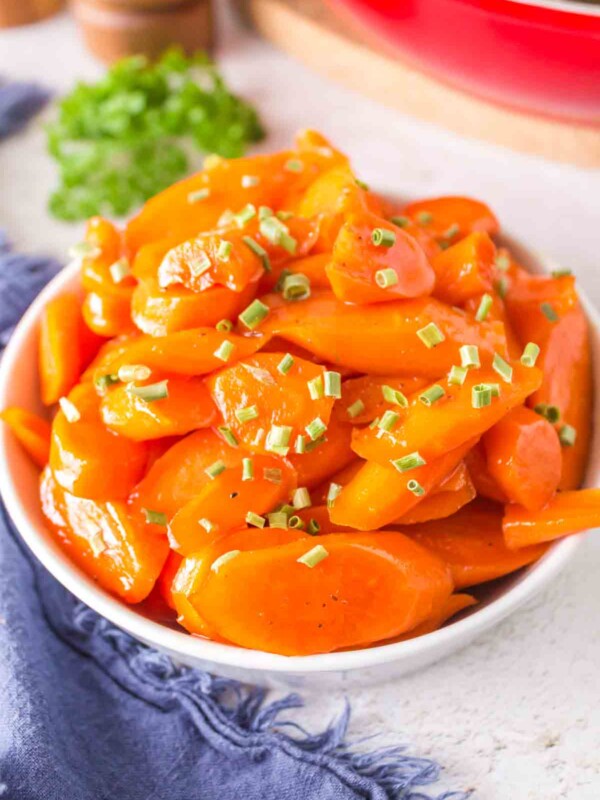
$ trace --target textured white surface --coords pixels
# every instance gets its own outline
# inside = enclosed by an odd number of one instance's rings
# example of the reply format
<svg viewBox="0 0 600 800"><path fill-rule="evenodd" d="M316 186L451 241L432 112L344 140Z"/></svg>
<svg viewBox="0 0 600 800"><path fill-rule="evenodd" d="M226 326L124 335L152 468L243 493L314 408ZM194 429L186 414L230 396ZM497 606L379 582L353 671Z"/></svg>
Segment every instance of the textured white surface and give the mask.
<svg viewBox="0 0 600 800"><path fill-rule="evenodd" d="M445 786L476 789L475 797L485 800L597 800L600 796L600 580L600 540L591 534L554 588L467 649L421 673L390 684L351 693L354 710L351 732L355 737L382 731L382 743L410 743L417 754L430 755L446 766ZM452 136L404 117L327 82L240 29L227 18L222 26L221 66L235 88L260 106L271 134L264 148L284 146L298 127L317 126L352 156L360 176L375 185L395 174L399 193L409 196L455 192L477 195L491 204L507 229L576 271L581 286L600 305L600 174L533 159ZM44 205L53 180L53 168L44 151L44 138L39 121L25 134L0 145L0 222L20 248L62 256L79 235L78 226L63 225L48 218ZM68 89L76 78L91 78L102 69L83 49L70 20L63 16L34 27L0 32L0 76L41 80L60 91ZM332 693L311 701L302 716L308 725L317 726L339 711L341 698Z"/></svg>

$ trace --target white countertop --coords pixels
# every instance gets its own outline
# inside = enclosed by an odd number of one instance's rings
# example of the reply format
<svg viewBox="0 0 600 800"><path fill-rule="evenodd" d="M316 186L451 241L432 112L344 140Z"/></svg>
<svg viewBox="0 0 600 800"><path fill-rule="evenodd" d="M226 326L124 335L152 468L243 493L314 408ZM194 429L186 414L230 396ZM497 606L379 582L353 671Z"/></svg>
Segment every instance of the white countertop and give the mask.
<svg viewBox="0 0 600 800"><path fill-rule="evenodd" d="M554 587L469 648L424 671L392 683L350 693L354 712L350 732L355 738L381 731L381 743L410 743L416 753L434 758L446 766L444 787L477 789L474 797L489 800L599 800L600 791L600 538L591 534ZM318 127L352 157L359 175L375 186L396 174L399 194L418 196L457 192L482 198L494 208L504 227L576 272L581 287L600 306L600 174L538 160L459 138L410 119L333 85L226 20L218 56L222 69L235 89L258 104L270 133L264 149L286 146L297 128ZM0 145L0 224L19 248L62 256L80 234L80 226L60 224L46 215L45 203L54 179L54 166L46 155L40 120L25 133ZM70 19L65 15L32 27L0 31L0 77L39 80L60 92L69 89L76 78L94 78L102 67L85 52ZM308 705L302 719L315 728L340 710L340 697L332 693Z"/></svg>

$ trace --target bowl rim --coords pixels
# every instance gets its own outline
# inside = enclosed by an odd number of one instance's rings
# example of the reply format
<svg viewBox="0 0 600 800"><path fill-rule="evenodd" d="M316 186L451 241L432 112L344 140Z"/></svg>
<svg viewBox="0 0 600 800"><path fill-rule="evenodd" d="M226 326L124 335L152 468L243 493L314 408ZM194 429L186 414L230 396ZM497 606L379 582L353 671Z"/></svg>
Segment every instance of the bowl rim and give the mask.
<svg viewBox="0 0 600 800"><path fill-rule="evenodd" d="M452 641L466 642L495 625L528 600L557 575L581 543L584 533L556 541L539 561L529 567L519 582L484 606L438 630L413 639L361 649L303 656L286 656L219 643L170 628L139 613L136 608L111 595L77 567L33 518L19 498L18 482L11 469L8 454L14 438L6 426L0 426L0 462L6 467L0 470L0 492L12 521L28 547L49 572L76 597L111 622L146 643L196 661L209 662L218 667L264 672L308 675L312 673L348 672L417 657L426 658L428 653L449 651ZM43 306L58 293L78 282L79 264L72 263L59 272L37 296L17 325L0 361L0 409L9 403L11 378L21 359L20 353L35 329ZM503 240L538 264L538 272L550 269L552 262L527 250L516 240L504 235ZM585 296L579 293L591 327L600 332L600 316ZM600 368L600 352L595 357Z"/></svg>
<svg viewBox="0 0 600 800"><path fill-rule="evenodd" d="M590 3L582 2L578 0L508 0L508 1L519 5L531 7L537 7L556 12L561 12L571 14L576 14L582 16L600 16L600 6Z"/></svg>

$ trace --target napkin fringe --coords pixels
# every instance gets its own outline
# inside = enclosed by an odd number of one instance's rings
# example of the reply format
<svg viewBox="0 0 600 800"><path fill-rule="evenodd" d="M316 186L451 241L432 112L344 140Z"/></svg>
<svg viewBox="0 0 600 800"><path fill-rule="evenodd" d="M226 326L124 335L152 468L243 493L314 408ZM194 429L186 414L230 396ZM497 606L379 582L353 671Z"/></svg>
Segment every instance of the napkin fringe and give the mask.
<svg viewBox="0 0 600 800"><path fill-rule="evenodd" d="M51 92L35 83L13 82L4 84L0 83L0 139L18 132L46 105L51 96Z"/></svg>

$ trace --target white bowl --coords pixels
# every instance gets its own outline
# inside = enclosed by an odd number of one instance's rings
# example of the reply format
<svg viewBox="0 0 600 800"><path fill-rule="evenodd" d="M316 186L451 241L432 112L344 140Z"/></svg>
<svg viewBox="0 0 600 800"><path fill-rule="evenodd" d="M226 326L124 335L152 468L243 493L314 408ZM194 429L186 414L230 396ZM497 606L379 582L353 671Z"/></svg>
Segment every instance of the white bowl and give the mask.
<svg viewBox="0 0 600 800"><path fill-rule="evenodd" d="M38 498L39 474L6 426L0 426L0 490L9 513L26 544L57 580L87 605L136 638L168 654L181 663L256 684L307 688L367 683L396 677L429 664L468 644L477 636L493 627L550 583L564 566L581 542L581 535L557 541L538 562L479 591L480 603L441 629L416 639L359 650L309 656L289 657L235 647L195 637L163 622L151 619L143 607L129 606L107 593L71 561L46 529ZM41 293L23 317L12 337L0 364L0 409L13 405L44 414L39 397L37 364L38 320L44 305L61 292L78 288L79 282L77 265L71 265L63 270ZM582 298L592 329L595 376L600 376L600 319L596 311ZM586 485L600 485L600 454L598 446L592 445ZM551 266L547 260L536 258L511 240L510 246L517 251L523 263L534 271ZM600 418L600 394L596 391L595 419Z"/></svg>

